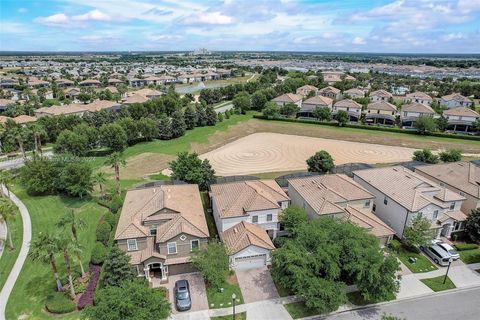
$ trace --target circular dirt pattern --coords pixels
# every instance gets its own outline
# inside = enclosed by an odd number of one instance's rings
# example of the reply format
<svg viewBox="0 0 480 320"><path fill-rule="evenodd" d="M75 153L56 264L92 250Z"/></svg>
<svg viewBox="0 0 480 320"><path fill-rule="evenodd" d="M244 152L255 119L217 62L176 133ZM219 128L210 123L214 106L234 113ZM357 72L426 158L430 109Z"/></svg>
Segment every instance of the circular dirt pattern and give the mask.
<svg viewBox="0 0 480 320"><path fill-rule="evenodd" d="M324 150L330 153L336 165L355 162L372 163L387 163L409 161L415 149L345 141L319 138L271 133L256 133L237 140L217 149L199 156L203 159L208 158L217 174L222 176L251 174L256 173L290 171L306 169L306 160L316 152L320 150Z"/></svg>

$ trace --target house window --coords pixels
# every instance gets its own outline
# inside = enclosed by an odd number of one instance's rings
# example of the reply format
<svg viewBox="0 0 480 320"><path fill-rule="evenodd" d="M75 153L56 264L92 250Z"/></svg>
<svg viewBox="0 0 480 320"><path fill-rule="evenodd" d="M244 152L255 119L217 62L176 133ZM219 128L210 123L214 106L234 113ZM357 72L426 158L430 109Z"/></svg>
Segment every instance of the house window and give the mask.
<svg viewBox="0 0 480 320"><path fill-rule="evenodd" d="M135 239L128 239L127 242L127 250L130 251L134 251L138 250L137 244L137 240Z"/></svg>
<svg viewBox="0 0 480 320"><path fill-rule="evenodd" d="M200 244L198 239L194 240L192 240L191 243L191 251L198 250L199 248L199 244Z"/></svg>
<svg viewBox="0 0 480 320"><path fill-rule="evenodd" d="M433 213L433 219L437 219L438 217L438 210L435 210Z"/></svg>
<svg viewBox="0 0 480 320"><path fill-rule="evenodd" d="M369 207L371 202L369 201L371 200L366 200L364 206L365 207Z"/></svg>
<svg viewBox="0 0 480 320"><path fill-rule="evenodd" d="M387 197L384 197L384 202L383 200L384 205L388 205L388 201Z"/></svg>
<svg viewBox="0 0 480 320"><path fill-rule="evenodd" d="M258 223L258 216L252 216L252 223Z"/></svg>
<svg viewBox="0 0 480 320"><path fill-rule="evenodd" d="M465 193L463 192L458 193L462 196L465 196Z"/></svg>
<svg viewBox="0 0 480 320"><path fill-rule="evenodd" d="M272 221L273 219L273 215L271 214L267 214L267 221Z"/></svg>
<svg viewBox="0 0 480 320"><path fill-rule="evenodd" d="M404 117L407 117L407 112L404 112Z"/></svg>
<svg viewBox="0 0 480 320"><path fill-rule="evenodd" d="M167 243L167 246L168 254L176 254L177 252L177 246L176 242L169 242L171 243Z"/></svg>
<svg viewBox="0 0 480 320"><path fill-rule="evenodd" d="M149 232L151 236L156 236L157 232L157 230L155 226L154 226L150 228L150 232Z"/></svg>
<svg viewBox="0 0 480 320"><path fill-rule="evenodd" d="M455 202L451 202L453 203L450 203L450 210L453 210L455 207Z"/></svg>
<svg viewBox="0 0 480 320"><path fill-rule="evenodd" d="M373 204L372 209L373 213L374 212L376 211L376 206L377 205Z"/></svg>

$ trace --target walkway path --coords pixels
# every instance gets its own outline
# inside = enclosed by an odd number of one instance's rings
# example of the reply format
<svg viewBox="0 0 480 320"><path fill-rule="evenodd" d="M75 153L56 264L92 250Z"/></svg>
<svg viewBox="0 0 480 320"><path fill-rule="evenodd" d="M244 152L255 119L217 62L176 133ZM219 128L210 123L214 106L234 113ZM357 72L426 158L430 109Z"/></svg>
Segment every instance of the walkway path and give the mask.
<svg viewBox="0 0 480 320"><path fill-rule="evenodd" d="M22 245L19 254L15 263L6 281L0 294L0 320L6 320L5 312L7 303L10 295L14 287L16 281L20 273L24 263L27 257L32 234L31 229L31 222L30 218L29 213L26 207L19 199L16 195L10 192L10 198L15 204L19 209L22 218L23 224L23 236ZM6 193L5 186L0 186L4 189L5 195Z"/></svg>
<svg viewBox="0 0 480 320"><path fill-rule="evenodd" d="M0 225L0 259L1 259L4 249L6 245L7 239L7 227L5 222L1 220Z"/></svg>

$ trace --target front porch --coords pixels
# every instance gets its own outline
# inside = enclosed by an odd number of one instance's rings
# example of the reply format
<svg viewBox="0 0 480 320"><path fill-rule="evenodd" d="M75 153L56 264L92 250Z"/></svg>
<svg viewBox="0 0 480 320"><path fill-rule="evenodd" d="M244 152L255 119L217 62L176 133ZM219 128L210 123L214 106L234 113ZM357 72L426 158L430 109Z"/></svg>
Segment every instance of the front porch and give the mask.
<svg viewBox="0 0 480 320"><path fill-rule="evenodd" d="M445 238L450 239L455 232L459 232L464 230L465 226L465 221L468 217L461 211L455 211L451 212L445 213L443 217L438 221L437 228L436 238L444 237Z"/></svg>

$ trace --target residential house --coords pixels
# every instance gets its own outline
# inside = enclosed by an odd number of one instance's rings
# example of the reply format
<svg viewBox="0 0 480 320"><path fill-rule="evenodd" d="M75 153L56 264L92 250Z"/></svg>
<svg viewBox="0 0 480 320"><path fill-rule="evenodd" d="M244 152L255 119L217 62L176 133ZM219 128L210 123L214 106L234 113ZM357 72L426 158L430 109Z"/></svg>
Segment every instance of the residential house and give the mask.
<svg viewBox="0 0 480 320"><path fill-rule="evenodd" d="M157 90L146 88L142 89L141 89L134 92L134 94L139 94L144 96L149 99L152 99L160 97L163 93Z"/></svg>
<svg viewBox="0 0 480 320"><path fill-rule="evenodd" d="M144 79L132 78L128 80L131 87L142 87L147 85L147 81Z"/></svg>
<svg viewBox="0 0 480 320"><path fill-rule="evenodd" d="M468 215L474 210L480 207L480 168L471 162L461 162L445 163L433 165L420 166L415 169L415 172L433 181L441 186L446 188L465 197L466 199L462 204L461 211ZM459 226L455 226L457 229Z"/></svg>
<svg viewBox="0 0 480 320"><path fill-rule="evenodd" d="M373 102L367 105L365 120L368 124L374 124L393 125L395 124L397 113L397 107L389 102L383 101L379 101Z"/></svg>
<svg viewBox="0 0 480 320"><path fill-rule="evenodd" d="M274 180L255 180L211 185L210 196L214 219L222 241L231 249L236 249L230 252L233 267L243 269L269 265L273 245L266 239L274 239L281 230L278 215L289 206L290 199ZM255 242L243 245L241 250L232 244L242 241L246 234L254 234L249 240Z"/></svg>
<svg viewBox="0 0 480 320"><path fill-rule="evenodd" d="M344 95L349 97L353 99L360 98L364 98L365 96L365 91L357 88L351 88L353 89L349 89L344 92Z"/></svg>
<svg viewBox="0 0 480 320"><path fill-rule="evenodd" d="M463 230L466 216L461 210L465 197L442 186L402 166L395 166L362 170L353 172L353 179L375 196L373 203L372 211L383 221L393 229L399 238L403 238L405 228L411 224L413 219L420 215L431 221L431 229L435 232L437 237L442 236L449 238L452 233Z"/></svg>
<svg viewBox="0 0 480 320"><path fill-rule="evenodd" d="M110 86L114 86L114 87L119 85L124 83L122 82L124 81L114 78L109 78L108 81L108 85Z"/></svg>
<svg viewBox="0 0 480 320"><path fill-rule="evenodd" d="M327 87L320 89L317 93L317 95L330 98L330 99L337 100L341 99L341 91L335 87L327 86Z"/></svg>
<svg viewBox="0 0 480 320"><path fill-rule="evenodd" d="M300 87L296 90L296 94L305 97L309 96L310 94L317 95L318 90L319 89L314 86L310 85L305 85Z"/></svg>
<svg viewBox="0 0 480 320"><path fill-rule="evenodd" d="M37 118L27 115L20 115L18 116L13 118L13 121L18 124L22 126L27 125L25 124L36 122L37 120Z"/></svg>
<svg viewBox="0 0 480 320"><path fill-rule="evenodd" d="M406 104L402 106L400 115L402 127L411 128L419 117L425 116L434 117L436 112L427 104L423 104L418 102L414 102L412 103Z"/></svg>
<svg viewBox="0 0 480 320"><path fill-rule="evenodd" d="M43 107L35 110L35 116L38 118L45 116L73 115L82 116L83 116L84 113L88 111L84 104L72 104L68 105L64 105L62 106L58 105L49 107Z"/></svg>
<svg viewBox="0 0 480 320"><path fill-rule="evenodd" d="M122 100L122 105L129 105L139 103L143 103L149 100L148 98L143 95L134 93L130 93L132 94L127 94L127 97L123 99Z"/></svg>
<svg viewBox="0 0 480 320"><path fill-rule="evenodd" d="M465 107L458 107L443 111L443 115L448 121L447 131L460 132L467 133L473 131L472 125L480 116L477 112L469 108Z"/></svg>
<svg viewBox="0 0 480 320"><path fill-rule="evenodd" d="M82 87L101 87L101 85L102 85L100 81L95 79L89 79L79 82L79 85Z"/></svg>
<svg viewBox="0 0 480 320"><path fill-rule="evenodd" d="M117 102L113 101L105 100L97 100L88 104L84 104L83 107L89 112L94 113L92 112L97 112L102 110L113 111L119 111L121 107L121 104Z"/></svg>
<svg viewBox="0 0 480 320"><path fill-rule="evenodd" d="M343 174L333 174L291 179L288 180L288 194L293 205L303 208L311 219L322 217L331 217L340 219L354 223L366 229L370 233L378 237L382 246L389 243L395 233L390 227L372 213L374 195L369 192L355 181Z"/></svg>
<svg viewBox="0 0 480 320"><path fill-rule="evenodd" d="M417 90L417 92L406 94L405 98L404 99L404 103L408 104L413 103L419 103L424 105L431 106L433 100L434 99L427 94L423 92L418 92Z"/></svg>
<svg viewBox="0 0 480 320"><path fill-rule="evenodd" d="M280 107L284 106L287 104L294 104L301 108L302 104L302 96L300 95L295 94L291 93L288 93L281 95L271 100L274 102Z"/></svg>
<svg viewBox="0 0 480 320"><path fill-rule="evenodd" d="M10 106L15 105L15 101L7 99L0 99L0 112L5 112Z"/></svg>
<svg viewBox="0 0 480 320"><path fill-rule="evenodd" d="M393 96L391 93L390 93L384 90L378 90L370 93L369 97L372 102L377 102L382 101L387 102L394 97Z"/></svg>
<svg viewBox="0 0 480 320"><path fill-rule="evenodd" d="M182 185L165 185L133 189L127 192L120 215L114 239L119 248L125 251L130 258L130 263L134 266L138 276L147 278L151 282L168 280L168 276L190 272L195 270L191 263L192 252L207 245L209 233L198 186L190 184Z"/></svg>
<svg viewBox="0 0 480 320"><path fill-rule="evenodd" d="M33 88L44 88L49 86L50 84L50 82L36 78L30 78L28 81L28 87Z"/></svg>
<svg viewBox="0 0 480 320"><path fill-rule="evenodd" d="M17 79L9 78L0 78L0 88L5 89L14 89L16 85L17 87L19 84L19 83Z"/></svg>
<svg viewBox="0 0 480 320"><path fill-rule="evenodd" d="M323 77L323 81L329 84L330 85L332 85L343 80L348 81L354 81L357 79L356 78L350 75L346 75L342 72L328 71L326 72L322 72Z"/></svg>
<svg viewBox="0 0 480 320"><path fill-rule="evenodd" d="M460 107L468 107L466 108L473 106L473 102L468 98L458 93L454 93L449 95L443 96L439 99L439 102L440 106L445 107L449 109Z"/></svg>
<svg viewBox="0 0 480 320"><path fill-rule="evenodd" d="M74 85L74 81L67 79L59 78L61 79L56 79L55 82L58 87L61 88L69 87Z"/></svg>
<svg viewBox="0 0 480 320"><path fill-rule="evenodd" d="M76 101L77 96L81 93L81 90L77 88L71 88L64 91L65 97L66 98L71 100Z"/></svg>
<svg viewBox="0 0 480 320"><path fill-rule="evenodd" d="M313 110L318 107L321 108L328 108L331 112L332 108L332 105L333 101L331 98L320 96L312 96L314 97L309 98L303 102L300 110L297 114L298 117L313 117Z"/></svg>
<svg viewBox="0 0 480 320"><path fill-rule="evenodd" d="M349 121L354 121L356 122L360 120L362 112L362 105L353 100L349 99L344 99L339 101L338 101L333 105L333 109L332 111L333 115L337 115L338 111L342 110L347 112L349 116Z"/></svg>

